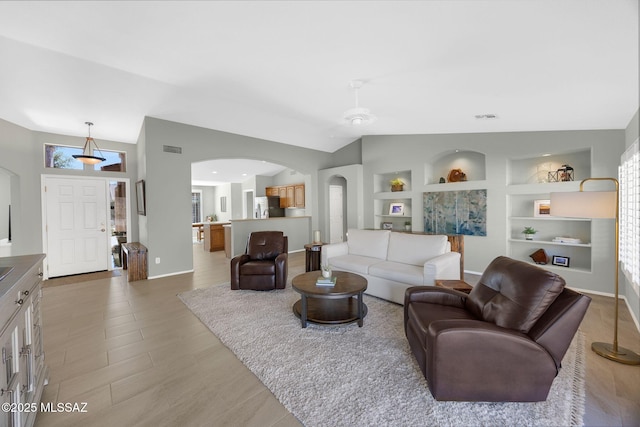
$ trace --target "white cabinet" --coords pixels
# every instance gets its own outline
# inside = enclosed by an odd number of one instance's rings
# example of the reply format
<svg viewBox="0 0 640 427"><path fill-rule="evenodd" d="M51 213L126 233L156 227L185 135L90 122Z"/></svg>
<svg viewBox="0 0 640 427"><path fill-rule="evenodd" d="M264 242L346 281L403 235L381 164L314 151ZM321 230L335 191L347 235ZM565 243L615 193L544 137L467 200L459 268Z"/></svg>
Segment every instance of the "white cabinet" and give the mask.
<svg viewBox="0 0 640 427"><path fill-rule="evenodd" d="M42 266L43 255L14 256L0 259L0 267L12 267L10 273L0 281L0 343L2 354L2 367L0 375L0 403L9 403L9 411L0 412L0 425L15 427L33 426L47 374L44 358L40 310Z"/></svg>

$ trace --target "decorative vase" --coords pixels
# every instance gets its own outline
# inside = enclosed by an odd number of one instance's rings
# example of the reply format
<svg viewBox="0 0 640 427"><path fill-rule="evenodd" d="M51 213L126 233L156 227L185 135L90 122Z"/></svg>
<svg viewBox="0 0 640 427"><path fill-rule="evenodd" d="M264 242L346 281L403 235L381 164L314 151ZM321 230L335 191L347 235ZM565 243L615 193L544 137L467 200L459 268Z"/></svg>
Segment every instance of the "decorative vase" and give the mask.
<svg viewBox="0 0 640 427"><path fill-rule="evenodd" d="M322 270L322 276L325 278L330 278L332 274L332 271L330 270Z"/></svg>
<svg viewBox="0 0 640 427"><path fill-rule="evenodd" d="M396 184L391 186L391 190L392 192L403 191L403 185L405 184Z"/></svg>
<svg viewBox="0 0 640 427"><path fill-rule="evenodd" d="M528 240L533 240L533 234L525 234L525 239Z"/></svg>

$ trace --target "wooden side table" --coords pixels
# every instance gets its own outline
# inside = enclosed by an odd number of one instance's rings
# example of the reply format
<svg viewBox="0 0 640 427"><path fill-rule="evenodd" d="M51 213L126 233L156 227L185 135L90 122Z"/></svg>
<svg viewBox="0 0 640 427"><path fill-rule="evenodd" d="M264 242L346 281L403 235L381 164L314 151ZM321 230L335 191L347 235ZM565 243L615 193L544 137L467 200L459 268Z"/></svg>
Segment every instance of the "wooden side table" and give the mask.
<svg viewBox="0 0 640 427"><path fill-rule="evenodd" d="M128 270L128 281L134 281L147 279L147 248L139 242L123 243L122 246L122 266L123 270Z"/></svg>
<svg viewBox="0 0 640 427"><path fill-rule="evenodd" d="M453 289L468 294L474 288L462 280L436 280L435 283L436 286L444 288Z"/></svg>
<svg viewBox="0 0 640 427"><path fill-rule="evenodd" d="M321 251L323 243L313 243L309 244L305 244L304 247L306 252L305 257L305 271L308 272L318 270L320 270L321 266Z"/></svg>

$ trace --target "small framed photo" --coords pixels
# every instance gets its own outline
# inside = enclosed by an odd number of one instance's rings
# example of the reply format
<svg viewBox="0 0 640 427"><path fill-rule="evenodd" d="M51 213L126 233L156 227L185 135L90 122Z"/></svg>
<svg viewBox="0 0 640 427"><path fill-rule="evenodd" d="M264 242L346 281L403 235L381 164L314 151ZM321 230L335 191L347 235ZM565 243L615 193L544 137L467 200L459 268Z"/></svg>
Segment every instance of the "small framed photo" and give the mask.
<svg viewBox="0 0 640 427"><path fill-rule="evenodd" d="M550 216L550 200L535 200L534 203L534 217L543 217Z"/></svg>
<svg viewBox="0 0 640 427"><path fill-rule="evenodd" d="M552 265L565 267L569 267L570 263L570 259L569 257L553 255L552 258Z"/></svg>
<svg viewBox="0 0 640 427"><path fill-rule="evenodd" d="M393 224L390 222L383 222L382 225L382 229L385 230L392 230L393 228Z"/></svg>
<svg viewBox="0 0 640 427"><path fill-rule="evenodd" d="M389 215L404 215L404 207L405 209L404 203L392 202L390 205L389 211Z"/></svg>

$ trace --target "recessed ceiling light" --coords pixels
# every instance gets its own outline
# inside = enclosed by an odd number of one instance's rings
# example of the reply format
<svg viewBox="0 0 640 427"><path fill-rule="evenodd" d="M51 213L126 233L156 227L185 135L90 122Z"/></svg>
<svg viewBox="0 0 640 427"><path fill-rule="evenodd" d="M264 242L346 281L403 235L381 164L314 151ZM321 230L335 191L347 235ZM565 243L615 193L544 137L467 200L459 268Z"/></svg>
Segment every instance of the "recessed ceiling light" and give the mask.
<svg viewBox="0 0 640 427"><path fill-rule="evenodd" d="M242 176L247 176L247 173L243 173Z"/></svg>
<svg viewBox="0 0 640 427"><path fill-rule="evenodd" d="M217 171L213 171L210 173L214 174L217 174Z"/></svg>
<svg viewBox="0 0 640 427"><path fill-rule="evenodd" d="M541 157L547 157L552 155L550 153L546 153L541 155L543 156Z"/></svg>
<svg viewBox="0 0 640 427"><path fill-rule="evenodd" d="M475 118L478 119L496 119L499 117L495 114L491 113L486 113L488 114L481 114L475 115Z"/></svg>

